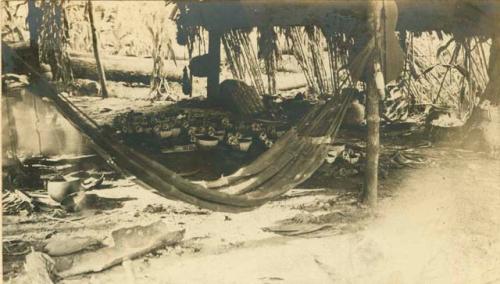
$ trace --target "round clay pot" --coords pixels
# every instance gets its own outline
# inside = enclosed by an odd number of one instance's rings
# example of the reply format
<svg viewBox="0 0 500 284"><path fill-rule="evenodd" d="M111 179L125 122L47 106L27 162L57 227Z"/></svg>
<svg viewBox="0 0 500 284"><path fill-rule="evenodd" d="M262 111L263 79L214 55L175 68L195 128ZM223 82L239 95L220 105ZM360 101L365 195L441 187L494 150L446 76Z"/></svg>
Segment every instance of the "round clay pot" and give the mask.
<svg viewBox="0 0 500 284"><path fill-rule="evenodd" d="M219 142L218 138L216 137L205 135L200 135L202 136L197 136L197 144L203 149L208 149L213 148L217 146Z"/></svg>
<svg viewBox="0 0 500 284"><path fill-rule="evenodd" d="M172 130L163 130L159 132L160 137L163 138L169 138L173 136Z"/></svg>
<svg viewBox="0 0 500 284"><path fill-rule="evenodd" d="M173 128L169 130L161 130L159 133L160 137L163 138L168 138L180 136L179 135L182 129L178 128Z"/></svg>
<svg viewBox="0 0 500 284"><path fill-rule="evenodd" d="M58 202L60 202L65 199L68 195L75 192L79 190L80 184L80 180L78 179L72 179L68 181L48 181L47 186L48 193L50 197L54 200Z"/></svg>
<svg viewBox="0 0 500 284"><path fill-rule="evenodd" d="M53 74L52 74L50 65L46 64L42 64L40 65L41 73L41 77L47 80L51 81L53 78Z"/></svg>
<svg viewBox="0 0 500 284"><path fill-rule="evenodd" d="M239 146L239 150L245 152L247 152L249 149L253 141L252 142L252 138L243 138L238 141L240 141Z"/></svg>
<svg viewBox="0 0 500 284"><path fill-rule="evenodd" d="M223 141L225 136L225 131L223 130L219 131L216 131L214 135L214 137L216 137L219 141Z"/></svg>

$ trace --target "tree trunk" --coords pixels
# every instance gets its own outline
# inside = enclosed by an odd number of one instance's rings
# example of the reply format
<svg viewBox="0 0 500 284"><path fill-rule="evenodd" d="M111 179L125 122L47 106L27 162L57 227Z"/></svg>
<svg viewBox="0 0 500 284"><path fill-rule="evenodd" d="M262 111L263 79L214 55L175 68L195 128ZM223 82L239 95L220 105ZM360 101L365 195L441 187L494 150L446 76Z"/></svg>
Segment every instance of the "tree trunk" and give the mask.
<svg viewBox="0 0 500 284"><path fill-rule="evenodd" d="M115 81L143 83L149 85L150 85L152 58L144 58L117 56L107 56L102 59L106 66L105 72L107 80ZM99 79L95 71L97 67L93 58L82 54L77 54L73 53L71 56L72 67L76 78L99 80ZM179 66L174 66L174 64L167 64L167 70L165 70L167 80L174 82L182 82L182 63L177 62Z"/></svg>
<svg viewBox="0 0 500 284"><path fill-rule="evenodd" d="M121 56L105 56L100 58L106 67L105 73L107 80L129 82L136 82L149 85L151 72L152 59L148 58ZM99 80L99 76L96 74L97 66L93 55L85 53L78 53L72 52L70 56L74 77L84 79ZM2 48L7 50L11 54L13 53L17 56L11 56L12 62L12 72L23 74L29 73L28 70L23 69L24 65L21 61L34 62L34 56L31 50L28 41L14 44L3 44ZM188 61L181 61L177 60L178 65L170 64L166 65L167 80L174 82L182 82L182 66L187 65ZM6 62L2 61L2 64Z"/></svg>
<svg viewBox="0 0 500 284"><path fill-rule="evenodd" d="M108 97L108 93L106 83L106 76L104 71L104 67L102 63L100 58L99 47L99 41L96 30L94 22L93 11L92 1L88 0L88 11L90 24L91 28L93 47L94 54L96 63L96 67L101 87L101 93L103 98Z"/></svg>
<svg viewBox="0 0 500 284"><path fill-rule="evenodd" d="M31 53L33 56L34 63L33 65L38 72L40 70L39 49L38 40L40 27L41 17L41 13L40 8L36 7L35 0L28 0L28 13L27 20L29 29L30 39L30 45Z"/></svg>
<svg viewBox="0 0 500 284"><path fill-rule="evenodd" d="M220 70L221 50L220 52L221 44L221 32L219 31L213 30L209 32L209 64L210 64L209 68L209 72L207 75L207 100L213 100L218 95L219 91L220 74Z"/></svg>

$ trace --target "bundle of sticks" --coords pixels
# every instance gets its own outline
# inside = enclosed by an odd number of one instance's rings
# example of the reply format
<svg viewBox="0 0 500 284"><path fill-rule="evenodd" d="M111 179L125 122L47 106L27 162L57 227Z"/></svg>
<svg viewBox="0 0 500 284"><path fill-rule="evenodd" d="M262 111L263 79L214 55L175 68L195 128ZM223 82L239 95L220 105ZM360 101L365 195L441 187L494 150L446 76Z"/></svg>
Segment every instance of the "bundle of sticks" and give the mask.
<svg viewBox="0 0 500 284"><path fill-rule="evenodd" d="M230 30L223 35L222 41L230 69L234 78L240 80L245 81L249 80L259 95L264 95L266 91L262 77L263 77L255 51L251 43L248 33L242 30Z"/></svg>

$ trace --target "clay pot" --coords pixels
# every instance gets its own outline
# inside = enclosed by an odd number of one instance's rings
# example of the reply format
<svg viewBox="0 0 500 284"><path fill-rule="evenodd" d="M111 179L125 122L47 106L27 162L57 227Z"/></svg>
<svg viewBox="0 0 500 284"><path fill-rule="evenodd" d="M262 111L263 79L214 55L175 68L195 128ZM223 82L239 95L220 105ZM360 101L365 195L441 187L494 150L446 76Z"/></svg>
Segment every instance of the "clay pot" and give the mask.
<svg viewBox="0 0 500 284"><path fill-rule="evenodd" d="M178 137L181 131L181 129L179 128L172 128L174 129L167 130L163 130L159 132L160 137L163 138Z"/></svg>
<svg viewBox="0 0 500 284"><path fill-rule="evenodd" d="M214 135L214 137L216 137L219 141L223 141L225 136L225 131L223 130L219 131L216 131Z"/></svg>
<svg viewBox="0 0 500 284"><path fill-rule="evenodd" d="M42 64L40 65L41 71L41 77L49 81L51 81L53 78L53 74L52 74L50 65L46 64Z"/></svg>
<svg viewBox="0 0 500 284"><path fill-rule="evenodd" d="M73 193L78 191L80 187L80 179L70 179L72 180L56 181L48 181L47 186L48 193L51 198L56 201L59 202L63 201L67 196Z"/></svg>
<svg viewBox="0 0 500 284"><path fill-rule="evenodd" d="M344 124L347 125L352 126L356 126L360 125L364 122L365 118L365 106L361 104L358 100L354 100L349 107L344 118Z"/></svg>
<svg viewBox="0 0 500 284"><path fill-rule="evenodd" d="M208 149L213 148L217 146L219 142L219 139L216 137L205 135L199 135L201 136L197 136L197 142L198 146L203 149Z"/></svg>
<svg viewBox="0 0 500 284"><path fill-rule="evenodd" d="M249 149L253 141L252 138L243 138L239 139L239 144L233 145L233 148L236 150L238 150L243 152L247 152Z"/></svg>

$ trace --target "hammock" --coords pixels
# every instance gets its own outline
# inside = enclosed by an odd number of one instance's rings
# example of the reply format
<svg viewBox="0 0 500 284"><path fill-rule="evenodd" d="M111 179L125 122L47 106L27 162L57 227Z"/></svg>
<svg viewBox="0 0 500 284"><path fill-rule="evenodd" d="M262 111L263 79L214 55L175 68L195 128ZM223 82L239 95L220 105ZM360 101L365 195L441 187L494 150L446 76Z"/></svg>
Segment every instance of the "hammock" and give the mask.
<svg viewBox="0 0 500 284"><path fill-rule="evenodd" d="M349 97L346 93L336 96L327 103L315 107L310 113L305 116L300 124L283 135L272 148L264 153L252 163L229 176L213 181L192 182L185 179L153 159L138 151L121 143L105 132L100 130L96 124L84 114L79 112L69 101L58 95L51 85L43 80L37 80L31 87L31 91L36 94L43 94L51 99L60 113L66 118L83 134L88 137L95 151L101 156L116 170L127 176L133 176L136 182L164 197L183 201L201 207L213 210L235 212L250 210L285 193L311 176L321 165L327 153L331 139L337 133L349 104Z"/></svg>
<svg viewBox="0 0 500 284"><path fill-rule="evenodd" d="M36 71L28 63L22 62L32 73L31 84L29 88L32 93L50 98L58 111L77 129L88 138L92 147L112 168L126 176L132 177L135 182L166 198L180 200L200 207L217 211L238 212L251 210L281 195L307 179L320 167L329 149L329 145L337 133L342 122L350 102L350 97L347 91L336 95L328 102L316 105L302 120L298 125L287 132L277 141L273 147L261 155L253 162L229 176L213 181L192 182L183 178L160 163L140 152L119 142L108 133L100 128L94 121L65 98L59 95L52 85L44 79L36 75Z"/></svg>

